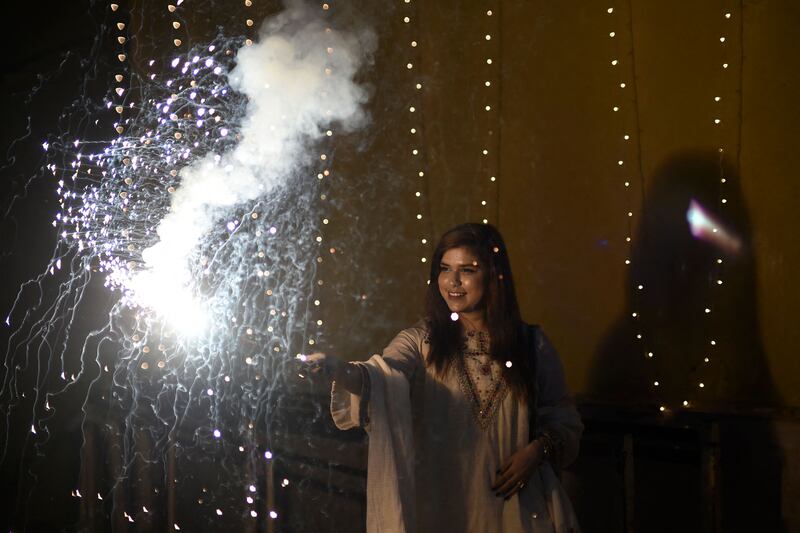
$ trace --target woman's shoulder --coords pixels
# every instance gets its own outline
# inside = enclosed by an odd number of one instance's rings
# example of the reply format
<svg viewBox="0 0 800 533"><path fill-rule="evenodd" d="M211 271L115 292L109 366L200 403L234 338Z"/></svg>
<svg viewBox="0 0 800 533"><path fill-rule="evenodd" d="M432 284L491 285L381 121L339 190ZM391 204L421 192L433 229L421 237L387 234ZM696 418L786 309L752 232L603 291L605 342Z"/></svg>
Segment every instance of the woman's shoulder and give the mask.
<svg viewBox="0 0 800 533"><path fill-rule="evenodd" d="M398 334L398 336L403 335L422 343L426 343L429 341L430 331L427 321L423 319L421 319L413 325L402 330Z"/></svg>
<svg viewBox="0 0 800 533"><path fill-rule="evenodd" d="M537 324L531 324L526 322L522 322L522 327L524 334L527 339L531 339L538 343L542 336L543 336L543 332L541 326Z"/></svg>

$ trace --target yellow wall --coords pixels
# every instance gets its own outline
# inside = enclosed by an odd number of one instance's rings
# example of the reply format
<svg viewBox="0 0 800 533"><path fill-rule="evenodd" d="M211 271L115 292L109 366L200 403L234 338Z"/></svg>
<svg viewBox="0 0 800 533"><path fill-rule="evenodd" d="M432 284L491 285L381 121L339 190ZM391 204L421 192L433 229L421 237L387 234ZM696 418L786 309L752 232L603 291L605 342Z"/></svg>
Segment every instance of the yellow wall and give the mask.
<svg viewBox="0 0 800 533"><path fill-rule="evenodd" d="M392 333L418 317L427 266L418 259L432 251L418 239L431 239L455 223L485 218L498 225L508 240L524 317L543 326L562 353L571 387L578 395L629 402L657 402L676 407L684 400L712 410L773 404L800 405L800 365L793 351L799 343L800 292L794 275L800 247L793 233L799 225L800 185L794 174L800 108L795 101L800 74L800 57L792 30L800 23L800 4L787 0L732 2L556 2L508 0L495 4L489 17L485 5L445 0L397 8L379 28L381 49L367 80L373 85L369 142L354 140L339 147L335 165L340 181L330 187L337 216L327 233L346 255L327 260L321 272L333 281L330 344L358 359L381 347ZM728 257L689 236L684 214L692 197L725 222L745 245L740 255Z"/></svg>

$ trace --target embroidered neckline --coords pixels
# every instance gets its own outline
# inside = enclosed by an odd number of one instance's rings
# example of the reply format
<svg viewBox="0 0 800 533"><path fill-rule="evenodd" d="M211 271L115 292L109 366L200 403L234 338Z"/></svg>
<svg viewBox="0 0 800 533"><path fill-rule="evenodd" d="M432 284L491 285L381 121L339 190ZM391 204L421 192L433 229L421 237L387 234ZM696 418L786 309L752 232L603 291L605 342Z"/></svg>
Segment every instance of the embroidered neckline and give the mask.
<svg viewBox="0 0 800 533"><path fill-rule="evenodd" d="M479 427L483 430L487 429L495 419L498 408L506 396L508 388L501 372L499 378L495 378L492 371L497 362L492 361L479 363L480 372L485 376L489 376L493 383L490 388L485 402L481 401L480 394L467 365L467 357L480 359L480 356L488 354L488 336L478 334L478 346L471 350L465 344L463 354L457 358L457 370L458 380L463 392L469 400L472 408L474 418Z"/></svg>

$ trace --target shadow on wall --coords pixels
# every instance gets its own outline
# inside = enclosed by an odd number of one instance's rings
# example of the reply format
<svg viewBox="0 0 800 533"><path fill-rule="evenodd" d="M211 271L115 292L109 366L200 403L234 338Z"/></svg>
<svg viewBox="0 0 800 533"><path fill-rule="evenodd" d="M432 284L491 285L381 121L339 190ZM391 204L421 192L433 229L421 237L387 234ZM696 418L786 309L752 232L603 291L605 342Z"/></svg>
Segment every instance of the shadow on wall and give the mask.
<svg viewBox="0 0 800 533"><path fill-rule="evenodd" d="M632 408L666 406L668 411L680 411L687 400L695 412L707 413L720 424L720 475L721 523L723 531L781 531L781 471L783 462L770 418L758 415L783 404L767 365L759 327L756 288L756 264L752 246L752 233L739 178L730 163L715 151L694 150L673 154L658 167L644 198L640 227L633 243L625 314L614 325L598 349L589 378L587 398L594 402ZM661 490L681 489L665 485Z"/></svg>

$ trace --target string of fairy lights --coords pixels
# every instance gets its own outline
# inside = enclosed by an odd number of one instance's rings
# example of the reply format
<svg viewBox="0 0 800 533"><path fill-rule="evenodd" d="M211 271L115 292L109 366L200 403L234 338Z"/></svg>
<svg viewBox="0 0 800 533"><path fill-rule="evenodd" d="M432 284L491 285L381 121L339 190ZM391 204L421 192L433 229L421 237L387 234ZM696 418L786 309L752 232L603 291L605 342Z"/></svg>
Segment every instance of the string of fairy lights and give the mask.
<svg viewBox="0 0 800 533"><path fill-rule="evenodd" d="M117 59L120 65L120 70L114 76L115 85L114 94L115 103L114 107L119 119L113 126L118 136L122 135L124 131L124 127L122 124L124 120L124 110L125 94L127 87L124 85L127 66L127 56L126 45L127 39L126 24L120 15L119 10L119 5L111 2L110 7L112 13L117 14L117 19L115 25L119 33L116 39L119 45Z"/></svg>
<svg viewBox="0 0 800 533"><path fill-rule="evenodd" d="M499 186L497 176L499 168L500 146L500 119L501 85L497 58L501 47L499 6L481 7L479 24L482 30L480 37L481 52L480 85L477 89L479 108L478 112L481 135L479 143L480 159L478 174L484 186L480 186L479 210L481 222L489 224L491 208L495 208L495 218L499 218ZM410 96L407 111L409 119L408 123L410 166L413 170L416 186L413 193L416 202L414 212L415 220L419 223L417 236L420 247L420 262L426 264L433 224L430 218L427 159L423 144L424 121L422 112L424 85L423 75L420 70L420 49L418 20L418 12L415 0L401 0L401 14L407 53L404 57L404 65L409 74Z"/></svg>
<svg viewBox="0 0 800 533"><path fill-rule="evenodd" d="M615 70L618 89L610 110L612 114L619 114L625 101L636 106L637 94L633 41L632 22L629 23L629 37L631 41L629 55L632 64L629 69L622 68L623 47L620 42L621 21L615 6L606 7L606 15L611 22L608 37L612 42L613 55L609 60L610 67ZM631 166L631 159L638 157L639 174L640 182L643 175L640 139L633 139L631 128L622 117L619 121L622 126L620 149L615 162L623 185L627 192L627 233L625 240L628 249L624 263L630 269L633 252L632 235L636 224L633 207L636 203ZM684 408L692 408L697 401L697 394L706 388L709 364L717 358L714 353L718 346L716 336L711 332L706 339L703 358L692 375L687 377L691 382L680 405ZM725 191L725 186L728 180L723 162L726 148L723 144L721 131L725 122L723 118L723 97L719 94L713 96L712 120L715 127L720 164L719 186L719 204L723 209L728 201ZM648 340L642 325L643 318L639 309L643 292L647 289L639 280L631 279L634 289L630 318L634 324L635 341L641 346L642 356L652 361L658 356L648 347ZM720 16L724 24L722 31L715 38L720 49L720 63L722 86L726 85L732 59L729 41L730 23L735 17L727 8ZM711 268L709 301L698 310L691 310L705 316L706 320L704 327L711 331L711 319L715 290L723 286L723 258L717 255ZM655 374L657 367L652 365L651 384L658 399L663 380ZM635 129L638 133L638 109L631 113L619 115L635 117ZM658 409L662 412L673 410L664 401L660 401ZM710 230L716 233L718 229L714 227ZM635 140L636 150L632 145Z"/></svg>
<svg viewBox="0 0 800 533"><path fill-rule="evenodd" d="M633 236L636 225L634 214L634 207L638 200L635 195L636 184L634 179L638 179L640 198L643 198L644 189L639 132L638 100L635 70L635 57L633 51L633 36L632 27L628 26L630 45L629 55L630 65L623 65L622 61L625 51L620 32L626 29L616 7L613 5L605 9L606 17L609 22L608 38L611 42L612 56L607 60L617 85L614 100L611 104L609 111L620 126L619 141L619 148L615 161L618 178L626 192L626 208L625 212L626 232L624 239L626 247L626 256L623 262L630 273L632 269L633 245ZM640 346L640 352L645 359L652 361L657 356L648 345L649 341L644 331L641 310L641 298L646 288L640 280L635 279L629 274L630 281L633 285L630 314L635 338L634 345ZM658 398L658 391L662 385L662 380L656 373L656 365L651 365L651 384ZM623 111L623 104L632 106L633 110L628 114ZM664 413L668 408L662 402L658 409ZM633 124L629 124L625 117L633 117Z"/></svg>
<svg viewBox="0 0 800 533"><path fill-rule="evenodd" d="M485 118L480 121L482 130L479 175L484 184L478 189L483 191L483 197L479 199L481 219L484 224L489 223L490 197L494 196L495 218L499 218L499 186L497 182L501 141L500 137L501 95L500 91L499 58L501 47L501 18L499 14L499 2L481 7L482 35L480 40L484 58L481 68L480 86L477 93L482 96L478 100L480 108L477 115Z"/></svg>
<svg viewBox="0 0 800 533"><path fill-rule="evenodd" d="M331 172L331 163L327 155L332 149L334 132L332 128L328 128L325 132L325 138L320 144L321 153L319 155L318 167L316 177L320 185L319 199L323 204L329 200L329 196ZM311 304L314 308L313 313L317 317L314 321L314 333L305 341L309 351L313 351L322 331L323 321L321 317L321 303L319 291L324 284L323 278L317 277L316 282L316 287L312 287ZM330 216L322 208L319 215L320 221L315 239L319 252L315 260L318 266L317 273L324 260L323 253L324 227L330 223ZM331 58L338 52L328 38L324 44L327 57ZM327 15L331 10L332 4L327 2L321 4L320 8ZM333 66L329 61L324 68L326 79L331 75ZM330 255L336 254L336 249L332 244L327 250ZM331 27L326 27L324 31L326 36L331 35Z"/></svg>
<svg viewBox="0 0 800 533"><path fill-rule="evenodd" d="M726 193L726 184L729 178L726 174L724 160L726 152L722 135L722 131L726 121L723 121L723 99L720 93L713 96L713 123L715 127L719 157L719 208L724 209L728 201ZM731 53L729 39L734 14L729 9L724 9L720 16L723 26L717 40L720 51L719 65L721 77L721 87L727 86L730 69ZM723 283L723 260L722 256L717 256L711 267L712 274L709 279L711 300L700 312L705 316L710 328L710 320L713 310L713 301L716 290L722 290ZM698 365L699 371L695 381L696 389L705 389L705 379L703 375L707 372L707 368L712 359L716 359L714 353L717 349L717 342L713 334L708 340L702 363ZM711 230L716 233L719 229L715 227ZM689 405L689 401L684 401L685 406Z"/></svg>
<svg viewBox="0 0 800 533"><path fill-rule="evenodd" d="M688 397L682 401L682 406L686 408L691 407L696 402L697 394L705 388L708 375L708 368L712 361L717 359L718 344L713 329L711 319L714 307L713 303L715 294L724 285L723 276L723 258L719 255L714 259L710 268L709 285L709 301L699 309L691 310L705 317L705 328L711 332L705 342L703 360L697 364L695 375L689 376L691 380ZM722 130L726 121L723 120L723 98L719 93L713 96L712 112L717 148L719 155L719 178L718 199L720 208L724 209L728 201L725 191L728 178L726 174L724 161L726 150L722 135ZM724 9L720 17L723 24L722 29L715 38L720 54L719 65L721 77L721 88L727 84L730 71L731 54L729 41L730 23L733 16L731 11ZM711 231L717 233L720 228L712 227ZM666 410L662 405L661 410Z"/></svg>
<svg viewBox="0 0 800 533"><path fill-rule="evenodd" d="M407 115L408 151L410 158L410 168L413 173L414 193L414 210L416 238L419 245L420 263L426 265L430 245L431 225L431 217L429 199L427 154L423 147L424 142L423 93L425 87L420 67L421 47L419 39L418 11L415 0L402 0L400 7L400 14L402 25L404 69L407 73L407 82L409 89L408 105L405 111Z"/></svg>

